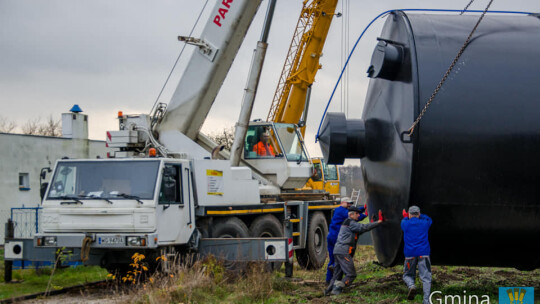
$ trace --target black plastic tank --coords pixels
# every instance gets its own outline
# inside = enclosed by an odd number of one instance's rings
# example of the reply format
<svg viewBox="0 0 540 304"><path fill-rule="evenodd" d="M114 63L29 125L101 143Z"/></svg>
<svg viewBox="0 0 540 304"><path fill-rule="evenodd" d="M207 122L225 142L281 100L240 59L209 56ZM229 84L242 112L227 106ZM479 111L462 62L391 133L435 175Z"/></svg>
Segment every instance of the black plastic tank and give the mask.
<svg viewBox="0 0 540 304"><path fill-rule="evenodd" d="M479 18L473 15L409 14L397 11L389 15L373 54L368 74L371 78L361 119L346 120L343 113L328 113L321 130L320 143L326 159L331 163L343 163L344 158L360 158L370 213L382 208L388 220L384 226L371 232L379 261L388 267L403 260L402 232L400 226L402 209L417 205L433 219L430 235L432 263L445 265L506 266L532 270L540 266L540 18L532 15L486 15L461 57L411 137L405 134L428 100Z"/></svg>

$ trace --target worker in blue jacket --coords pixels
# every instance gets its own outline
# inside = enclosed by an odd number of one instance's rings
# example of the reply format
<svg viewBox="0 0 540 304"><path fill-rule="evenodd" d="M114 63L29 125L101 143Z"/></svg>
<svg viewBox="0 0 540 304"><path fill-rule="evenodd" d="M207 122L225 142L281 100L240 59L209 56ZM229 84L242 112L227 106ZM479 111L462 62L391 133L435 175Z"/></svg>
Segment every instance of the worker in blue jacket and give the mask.
<svg viewBox="0 0 540 304"><path fill-rule="evenodd" d="M417 206L411 206L408 211L403 210L403 219L401 222L401 227L403 231L404 243L404 250L405 258L403 279L409 289L408 294L408 299L413 300L416 293L415 279L416 275L416 267L418 266L420 280L423 285L423 304L429 304L429 297L430 293L432 276L431 272L430 251L430 246L428 238L428 232L433 220L429 216L420 213L420 208Z"/></svg>
<svg viewBox="0 0 540 304"><path fill-rule="evenodd" d="M327 247L329 255L329 260L327 268L326 279L326 285L330 284L333 274L333 269L335 265L333 251L338 237L339 231L343 222L348 218L348 209L353 203L349 197L342 197L340 206L335 209L334 210L331 222L329 228L329 232L327 238ZM360 207L359 209L361 213L359 219L360 222L362 220L367 216L362 213L365 211L365 207Z"/></svg>

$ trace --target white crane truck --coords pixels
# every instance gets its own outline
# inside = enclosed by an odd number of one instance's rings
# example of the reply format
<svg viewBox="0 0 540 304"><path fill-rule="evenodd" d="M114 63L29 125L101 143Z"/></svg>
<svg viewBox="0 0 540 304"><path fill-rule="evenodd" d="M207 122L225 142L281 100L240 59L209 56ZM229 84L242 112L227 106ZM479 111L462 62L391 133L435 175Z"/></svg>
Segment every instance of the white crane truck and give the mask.
<svg viewBox="0 0 540 304"><path fill-rule="evenodd" d="M197 252L202 255L213 254L231 261L270 261L275 266L287 261L290 270L294 249L300 266L312 269L323 267L326 257L326 239L331 212L337 206L337 202L326 199L317 193L304 193L293 190L303 186L312 174L312 168L301 136L296 125L272 123L251 123L244 141L244 153L240 166L232 166L228 160L216 159L216 154L208 151L216 146L201 134L200 130L262 0L220 0L215 5L200 38L178 37L182 40L199 48L192 56L168 106L161 104L149 115L119 115L119 130L107 132L107 145L115 150L108 159L66 159L58 160L42 202L42 232L36 234L33 241L35 248L63 248L80 254L85 264L100 265L110 270L126 269L133 253L138 252L153 258L166 254ZM261 156L254 152L252 145L262 133L271 134L275 155Z"/></svg>

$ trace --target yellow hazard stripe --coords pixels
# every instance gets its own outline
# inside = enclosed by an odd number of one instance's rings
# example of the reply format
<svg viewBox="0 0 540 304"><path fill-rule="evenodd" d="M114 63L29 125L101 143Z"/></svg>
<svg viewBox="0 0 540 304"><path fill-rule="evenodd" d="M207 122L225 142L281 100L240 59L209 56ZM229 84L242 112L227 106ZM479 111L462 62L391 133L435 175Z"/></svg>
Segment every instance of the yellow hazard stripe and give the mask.
<svg viewBox="0 0 540 304"><path fill-rule="evenodd" d="M291 219L290 222L293 223L299 223L300 221L300 219Z"/></svg>
<svg viewBox="0 0 540 304"><path fill-rule="evenodd" d="M234 210L218 211L208 210L207 213L209 215L214 215L235 214L240 214L261 213L282 212L283 212L285 208L276 208L272 209L258 209L238 210Z"/></svg>
<svg viewBox="0 0 540 304"><path fill-rule="evenodd" d="M292 232L292 236L300 236L300 232L294 232L293 234Z"/></svg>
<svg viewBox="0 0 540 304"><path fill-rule="evenodd" d="M321 206L308 206L308 209L312 210L315 209L333 209L339 207L339 205L325 205Z"/></svg>

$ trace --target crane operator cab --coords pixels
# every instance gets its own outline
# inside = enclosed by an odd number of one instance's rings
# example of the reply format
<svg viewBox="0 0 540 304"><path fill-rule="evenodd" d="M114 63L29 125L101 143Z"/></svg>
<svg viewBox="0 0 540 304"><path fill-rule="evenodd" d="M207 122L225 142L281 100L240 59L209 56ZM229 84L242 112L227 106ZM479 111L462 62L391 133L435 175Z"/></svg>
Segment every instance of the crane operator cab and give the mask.
<svg viewBox="0 0 540 304"><path fill-rule="evenodd" d="M314 169L314 173L308 181L303 189L321 189L333 196L339 196L340 194L339 171L336 165L332 164L327 164L324 159L319 157L316 157L311 159Z"/></svg>
<svg viewBox="0 0 540 304"><path fill-rule="evenodd" d="M312 174L311 164L301 135L296 125L292 124L263 122L251 122L245 137L243 159L269 179L284 189L293 189L302 187Z"/></svg>

